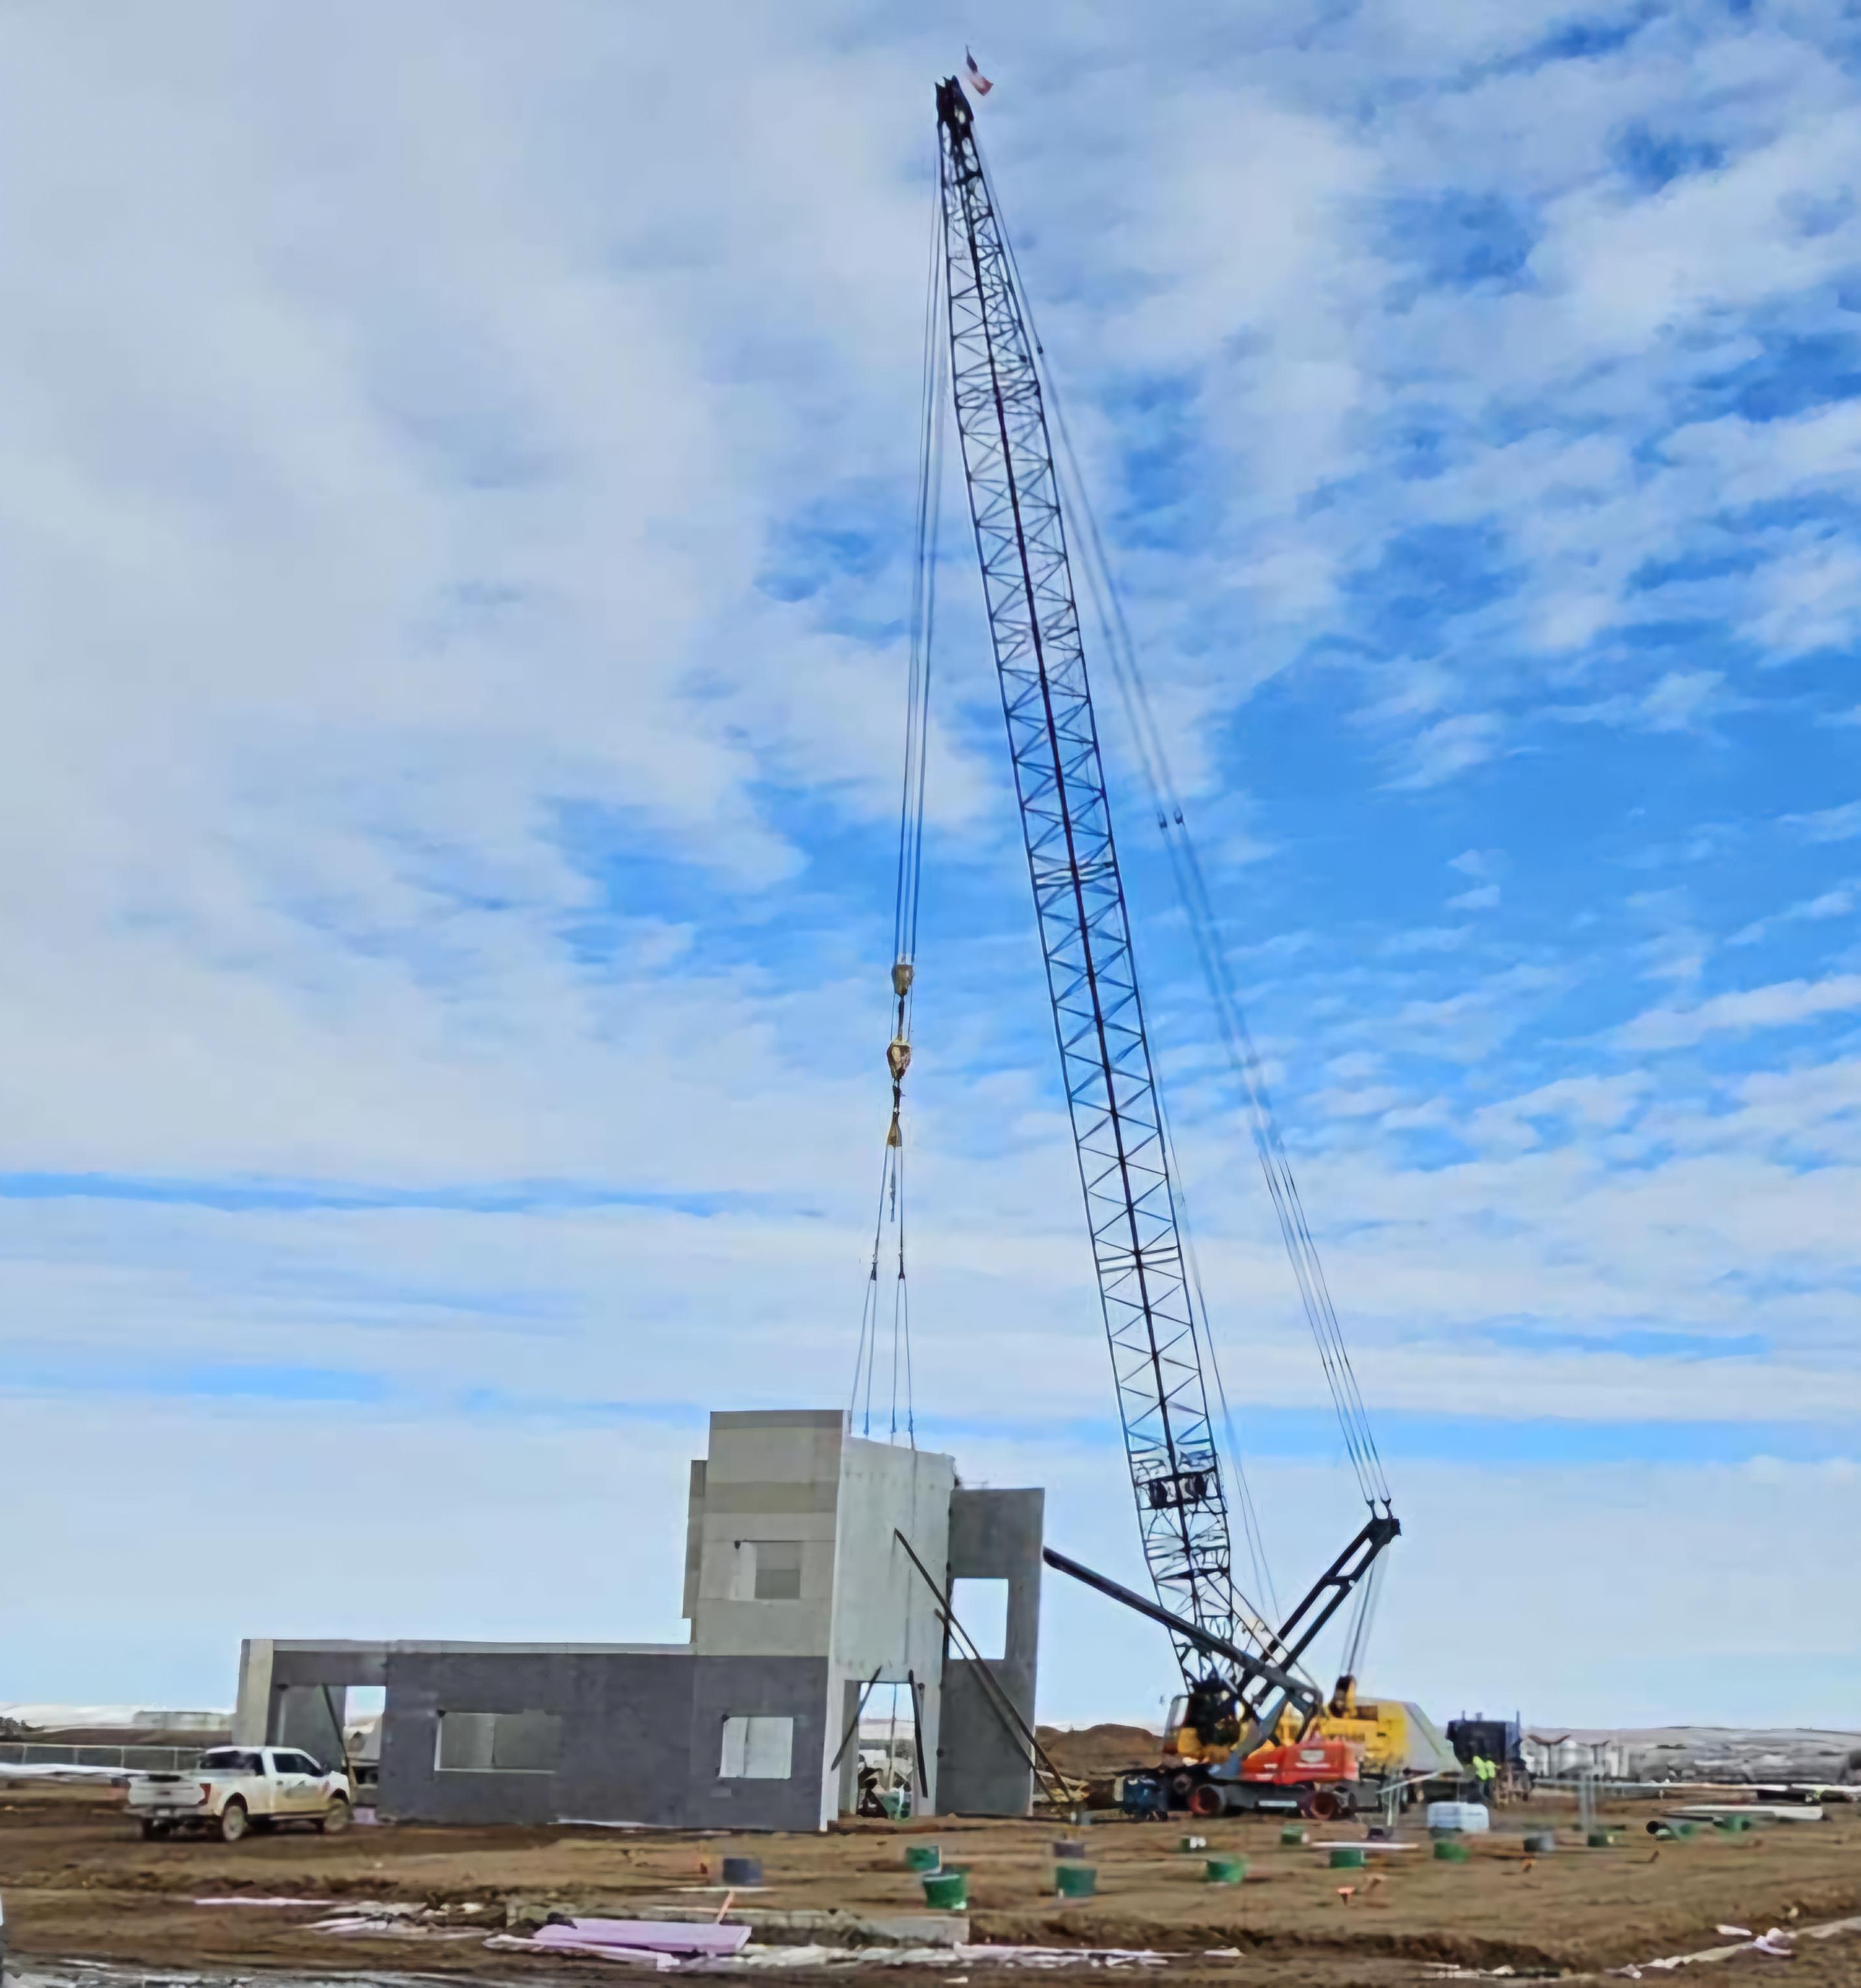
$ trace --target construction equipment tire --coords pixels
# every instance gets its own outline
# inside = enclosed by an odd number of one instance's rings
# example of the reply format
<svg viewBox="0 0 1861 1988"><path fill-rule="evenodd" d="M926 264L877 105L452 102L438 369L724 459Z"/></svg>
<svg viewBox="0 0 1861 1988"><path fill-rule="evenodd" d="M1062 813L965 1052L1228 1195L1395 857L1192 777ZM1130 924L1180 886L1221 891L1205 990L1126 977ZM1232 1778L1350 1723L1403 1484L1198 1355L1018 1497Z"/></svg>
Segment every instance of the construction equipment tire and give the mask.
<svg viewBox="0 0 1861 1988"><path fill-rule="evenodd" d="M1212 1783L1205 1782L1193 1786L1189 1793L1186 1806L1190 1814L1205 1818L1219 1817L1225 1812L1226 1804L1222 1789Z"/></svg>

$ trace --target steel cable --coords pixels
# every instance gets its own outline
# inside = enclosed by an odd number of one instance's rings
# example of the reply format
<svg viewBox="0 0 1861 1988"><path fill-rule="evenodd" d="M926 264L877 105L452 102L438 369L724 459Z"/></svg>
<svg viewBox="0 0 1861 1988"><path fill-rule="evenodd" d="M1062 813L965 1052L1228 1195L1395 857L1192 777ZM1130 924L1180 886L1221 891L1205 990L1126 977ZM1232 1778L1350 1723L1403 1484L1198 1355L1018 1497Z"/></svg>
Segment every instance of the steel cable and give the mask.
<svg viewBox="0 0 1861 1988"><path fill-rule="evenodd" d="M905 737L899 804L892 986L895 1009L893 1036L886 1053L892 1082L892 1109L881 1157L878 1214L866 1280L852 1393L852 1409L862 1415L862 1433L870 1435L873 1384L879 1356L878 1269L888 1216L895 1232L897 1270L892 1308L888 1439L897 1440L902 1423L908 1443L915 1449L915 1410L908 1275L902 1114L903 1076L909 1063L924 842L929 712L942 475L942 417L948 360L939 326L943 281L940 198L933 197L924 324L907 671Z"/></svg>
<svg viewBox="0 0 1861 1988"><path fill-rule="evenodd" d="M1366 1502L1389 1508L1390 1492L1358 1383L1223 948L1200 860L1187 823L1101 531L1080 470L1063 401L1049 367L1039 364L1041 385L1059 443L1053 468L1068 486L1069 509L1084 522L1080 554L1130 729L1232 1070L1241 1081L1258 1156L1304 1310L1325 1374L1345 1445ZM1037 363L1046 353L984 161L981 163Z"/></svg>

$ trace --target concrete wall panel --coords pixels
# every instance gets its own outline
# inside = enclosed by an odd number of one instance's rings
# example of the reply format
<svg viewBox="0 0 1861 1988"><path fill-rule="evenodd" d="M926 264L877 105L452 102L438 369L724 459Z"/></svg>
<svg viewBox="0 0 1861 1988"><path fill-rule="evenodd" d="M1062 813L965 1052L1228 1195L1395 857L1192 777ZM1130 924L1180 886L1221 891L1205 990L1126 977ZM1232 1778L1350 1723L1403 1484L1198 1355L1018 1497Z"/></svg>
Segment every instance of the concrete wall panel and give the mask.
<svg viewBox="0 0 1861 1988"><path fill-rule="evenodd" d="M1033 1777L1021 1743L976 1673L986 1668L1029 1727L1035 1719L1044 1493L1040 1489L989 1490L959 1489L950 1499L949 1578L1006 1579L1009 1584L1005 1654L1000 1661L983 1665L962 1658L953 1644L944 1664L942 1715L939 1753L938 1807L947 1813L1025 1815L1031 1805Z"/></svg>
<svg viewBox="0 0 1861 1988"><path fill-rule="evenodd" d="M824 1767L841 1740L829 1704L830 1667L825 1658L717 1656L695 1660L690 1734L690 1811L685 1820L694 1826L729 1829L814 1830L831 1818L837 1804L832 1787L824 1787ZM744 1714L793 1718L792 1776L788 1780L725 1780L720 1773L725 1719Z"/></svg>
<svg viewBox="0 0 1861 1988"><path fill-rule="evenodd" d="M676 1648L661 1652L426 1652L407 1648L391 1658L378 1797L383 1814L395 1819L526 1824L575 1819L672 1826L689 1821L693 1658ZM563 1721L561 1764L551 1773L462 1773L436 1767L439 1716L446 1711L550 1712Z"/></svg>

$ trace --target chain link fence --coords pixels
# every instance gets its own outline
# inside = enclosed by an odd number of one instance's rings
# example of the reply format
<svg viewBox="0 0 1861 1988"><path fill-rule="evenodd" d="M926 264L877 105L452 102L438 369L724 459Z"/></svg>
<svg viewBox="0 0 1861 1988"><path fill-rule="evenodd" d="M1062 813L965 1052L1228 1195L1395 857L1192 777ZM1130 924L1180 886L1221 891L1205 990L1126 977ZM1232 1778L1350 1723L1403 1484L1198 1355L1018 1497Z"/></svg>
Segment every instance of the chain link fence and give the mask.
<svg viewBox="0 0 1861 1988"><path fill-rule="evenodd" d="M191 1770L198 1761L203 1747L133 1745L65 1745L0 1740L0 1766L18 1768L78 1767L124 1772L137 1771L170 1772Z"/></svg>

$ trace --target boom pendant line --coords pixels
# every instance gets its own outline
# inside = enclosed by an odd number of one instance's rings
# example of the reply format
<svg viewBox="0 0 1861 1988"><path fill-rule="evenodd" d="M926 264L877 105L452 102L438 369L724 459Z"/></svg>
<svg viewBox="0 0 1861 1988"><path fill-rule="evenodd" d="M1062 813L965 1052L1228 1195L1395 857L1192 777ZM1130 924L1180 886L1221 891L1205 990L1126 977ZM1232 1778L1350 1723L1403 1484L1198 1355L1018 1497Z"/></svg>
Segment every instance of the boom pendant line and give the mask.
<svg viewBox="0 0 1861 1988"><path fill-rule="evenodd" d="M1004 241L974 142L970 105L953 79L937 86L941 194L952 394L1041 941L1127 1455L1145 1557L1158 1592L1200 1630L1232 1641L1237 1628L1228 1521L1101 760L1051 448L1036 367ZM1174 1638L1185 1675L1206 1666L1195 1645Z"/></svg>

